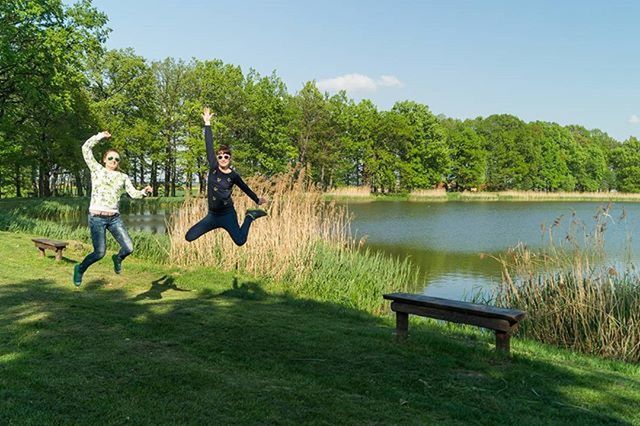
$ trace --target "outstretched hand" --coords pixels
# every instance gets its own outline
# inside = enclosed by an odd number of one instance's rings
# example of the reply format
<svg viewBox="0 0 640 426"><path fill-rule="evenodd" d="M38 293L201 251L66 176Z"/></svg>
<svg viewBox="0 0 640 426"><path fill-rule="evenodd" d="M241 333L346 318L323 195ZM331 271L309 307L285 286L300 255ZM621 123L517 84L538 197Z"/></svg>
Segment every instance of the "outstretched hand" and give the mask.
<svg viewBox="0 0 640 426"><path fill-rule="evenodd" d="M153 188L149 185L148 185L142 190L145 191L147 195L151 194L153 192Z"/></svg>
<svg viewBox="0 0 640 426"><path fill-rule="evenodd" d="M100 137L100 139L109 138L111 137L111 134L107 131L103 131L99 133Z"/></svg>
<svg viewBox="0 0 640 426"><path fill-rule="evenodd" d="M205 107L203 111L202 117L206 126L210 125L211 119L213 118L214 114L210 111L209 107Z"/></svg>

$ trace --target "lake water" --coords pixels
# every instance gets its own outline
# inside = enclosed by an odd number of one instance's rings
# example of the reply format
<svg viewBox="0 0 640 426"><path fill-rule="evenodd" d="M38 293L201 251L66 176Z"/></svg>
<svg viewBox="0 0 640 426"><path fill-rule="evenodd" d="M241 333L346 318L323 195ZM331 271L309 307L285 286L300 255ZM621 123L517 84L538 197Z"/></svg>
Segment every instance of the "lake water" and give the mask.
<svg viewBox="0 0 640 426"><path fill-rule="evenodd" d="M498 283L501 277L499 264L493 257L522 242L533 248L542 246L546 242L541 226L550 225L557 219L562 217L554 233L557 239L564 237L572 220L578 218L585 222L588 229L592 228L595 214L607 204L591 202L439 202L378 201L374 202L345 204L353 214L352 230L357 238L365 237L366 246L400 258L409 257L422 271L422 287L416 290L434 296L459 299L490 289ZM610 209L607 217L606 246L610 259L623 258L626 248L631 247L633 253L640 253L639 244L634 238L640 219L640 204L616 203ZM165 218L171 210L133 205L134 211L123 210L123 218L129 229L158 233L166 233ZM79 225L86 225L86 214L70 220Z"/></svg>
<svg viewBox="0 0 640 426"><path fill-rule="evenodd" d="M490 289L500 281L501 273L499 264L493 257L522 242L533 248L540 247L548 241L548 232L543 233L541 225L549 225L562 216L554 232L554 238L560 239L567 235L571 221L577 218L584 222L587 230L593 229L594 217L607 204L587 202L403 202L380 201L372 203L350 204L349 209L354 214L353 229L359 235L366 235L367 246L400 257L408 257L422 269L424 287L423 292L429 295L457 299L468 297L482 290ZM606 248L611 260L623 258L628 247L632 253L640 253L640 246L632 239L640 218L640 204L613 204L604 219L608 226L605 234Z"/></svg>

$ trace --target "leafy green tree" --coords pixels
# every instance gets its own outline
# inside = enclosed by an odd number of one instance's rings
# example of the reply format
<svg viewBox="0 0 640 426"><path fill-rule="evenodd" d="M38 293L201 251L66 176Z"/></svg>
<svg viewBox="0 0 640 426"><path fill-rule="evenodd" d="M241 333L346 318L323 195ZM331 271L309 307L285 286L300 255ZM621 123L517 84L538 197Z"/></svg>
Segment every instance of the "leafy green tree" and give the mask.
<svg viewBox="0 0 640 426"><path fill-rule="evenodd" d="M25 165L36 168L38 195L51 196L51 177L60 171L61 158L56 154L67 152L59 142L64 139L55 125L63 117L77 114L84 109L75 102L83 97L79 94L85 83L84 69L88 58L98 53L106 36L106 16L92 7L90 1L82 1L68 7L59 0L8 0L0 3L0 132L6 134L10 132L13 140L23 143L15 169L18 176ZM16 182L21 181L17 175Z"/></svg>
<svg viewBox="0 0 640 426"><path fill-rule="evenodd" d="M428 188L445 181L450 169L450 158L444 131L436 116L431 113L426 105L410 101L397 102L392 108L392 112L397 113L406 120L410 134L406 137L398 139L397 151L399 155L399 160L397 164L400 174L400 185L402 189L409 190L416 188Z"/></svg>
<svg viewBox="0 0 640 426"><path fill-rule="evenodd" d="M451 171L447 180L448 186L461 190L466 190L482 187L486 180L487 154L484 148L485 143L481 136L476 133L471 126L465 124L457 120L447 120L442 122L446 130L446 134L448 146L452 162L451 167Z"/></svg>
<svg viewBox="0 0 640 426"><path fill-rule="evenodd" d="M483 136L487 144L488 155L487 184L488 189L493 190L520 189L525 190L534 189L538 176L538 169L540 165L540 148L536 146L534 139L531 134L527 132L526 124L515 116L506 115L493 115L483 119L475 120L476 131Z"/></svg>
<svg viewBox="0 0 640 426"><path fill-rule="evenodd" d="M640 192L640 140L632 136L628 140L624 141L622 145L612 151L612 162L615 168L617 175L617 185L619 190L625 192Z"/></svg>
<svg viewBox="0 0 640 426"><path fill-rule="evenodd" d="M156 82L151 68L144 58L135 54L132 49L110 50L99 57L94 58L89 69L89 90L92 96L94 115L98 118L101 128L109 130L115 136L109 140L110 145L102 145L100 149L114 148L125 154L121 165L134 179L135 184L144 184L147 160L155 151L162 148L158 146L159 118L156 100L157 96Z"/></svg>
<svg viewBox="0 0 640 426"><path fill-rule="evenodd" d="M267 77L262 77L253 70L247 75L244 87L246 99L246 112L245 121L246 131L243 142L242 163L248 173L260 173L271 174L283 172L294 163L297 157L297 151L290 138L288 126L291 119L290 114L292 109L288 108L289 97L286 87L280 78L274 73Z"/></svg>
<svg viewBox="0 0 640 426"><path fill-rule="evenodd" d="M331 126L331 114L326 97L321 94L314 82L310 81L291 99L292 119L290 126L294 143L298 151L298 163L302 166L311 165L311 171L315 181L327 186L329 181L325 179L330 164L328 160L336 150L336 141L335 134Z"/></svg>

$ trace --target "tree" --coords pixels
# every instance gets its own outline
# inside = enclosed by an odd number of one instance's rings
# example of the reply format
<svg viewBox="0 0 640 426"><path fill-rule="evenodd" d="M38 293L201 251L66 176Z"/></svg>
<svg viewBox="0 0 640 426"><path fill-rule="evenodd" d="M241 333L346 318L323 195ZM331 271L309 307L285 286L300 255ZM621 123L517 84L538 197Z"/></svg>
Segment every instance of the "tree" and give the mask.
<svg viewBox="0 0 640 426"><path fill-rule="evenodd" d="M58 152L67 152L58 145L61 136L54 124L62 117L84 111L82 106L75 103L82 98L81 91L85 83L84 68L88 57L99 52L108 32L105 28L106 16L92 7L90 1L82 1L67 7L59 0L8 0L0 3L0 133L11 134L11 139L23 143L19 160L15 165L17 186L19 184L22 165L37 167L38 195L51 196L50 177L58 171L60 158L55 156Z"/></svg>
<svg viewBox="0 0 640 426"><path fill-rule="evenodd" d="M485 142L481 136L473 130L473 128L457 120L451 120L449 119L442 122L446 130L447 143L451 157L451 171L448 177L447 182L449 186L461 190L468 190L472 188L480 188L485 183L486 179L487 155L484 149Z"/></svg>
<svg viewBox="0 0 640 426"><path fill-rule="evenodd" d="M410 131L409 137L398 139L399 143L397 147L399 155L400 186L404 189L409 190L416 188L428 188L445 181L450 169L450 159L444 131L436 116L431 113L426 105L410 101L396 103L391 110L405 119Z"/></svg>
<svg viewBox="0 0 640 426"><path fill-rule="evenodd" d="M617 186L620 191L629 192L640 192L640 140L634 137L631 137L627 140L619 147L614 149L612 153L612 161L617 173Z"/></svg>

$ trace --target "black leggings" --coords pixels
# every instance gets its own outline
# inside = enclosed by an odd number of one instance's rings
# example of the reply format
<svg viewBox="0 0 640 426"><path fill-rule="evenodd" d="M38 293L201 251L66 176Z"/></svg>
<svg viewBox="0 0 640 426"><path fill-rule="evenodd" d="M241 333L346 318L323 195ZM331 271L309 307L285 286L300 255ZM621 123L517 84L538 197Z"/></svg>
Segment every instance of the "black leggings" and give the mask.
<svg viewBox="0 0 640 426"><path fill-rule="evenodd" d="M246 243L250 226L253 220L250 216L246 216L244 222L241 227L239 226L235 209L232 209L231 211L222 215L215 215L209 212L207 216L190 228L186 234L185 239L190 242L195 240L206 233L217 228L222 228L227 231L236 245L241 246Z"/></svg>

